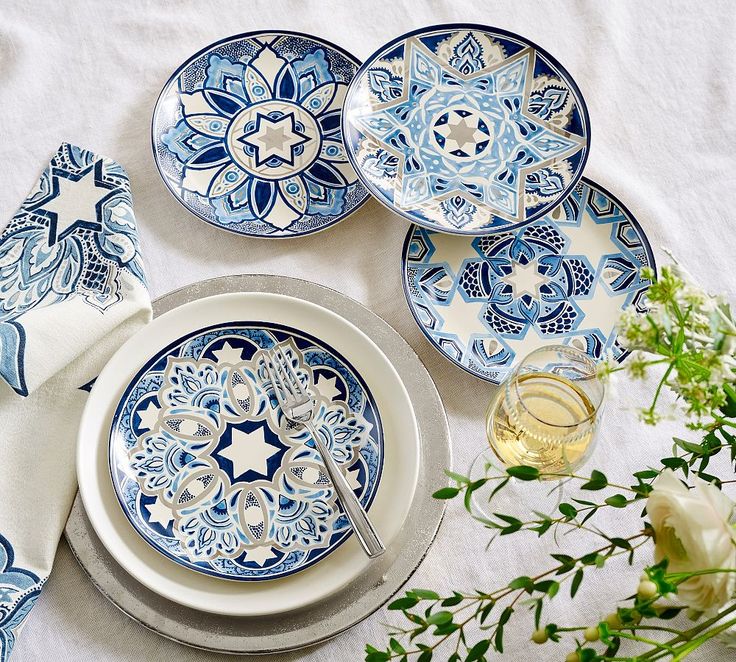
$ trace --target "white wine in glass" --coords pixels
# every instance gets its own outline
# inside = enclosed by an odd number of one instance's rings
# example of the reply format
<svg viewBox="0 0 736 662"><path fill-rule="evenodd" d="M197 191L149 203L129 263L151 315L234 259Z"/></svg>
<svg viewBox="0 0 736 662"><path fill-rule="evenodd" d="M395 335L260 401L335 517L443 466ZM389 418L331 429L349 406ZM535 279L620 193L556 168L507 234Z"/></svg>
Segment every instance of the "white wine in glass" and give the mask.
<svg viewBox="0 0 736 662"><path fill-rule="evenodd" d="M491 447L498 458L505 466L522 465L532 466L545 473L558 473L569 472L584 462L591 447L601 410L605 388L598 375L595 361L584 352L568 346L548 346L534 351L522 361L490 404L487 419L487 433Z"/></svg>

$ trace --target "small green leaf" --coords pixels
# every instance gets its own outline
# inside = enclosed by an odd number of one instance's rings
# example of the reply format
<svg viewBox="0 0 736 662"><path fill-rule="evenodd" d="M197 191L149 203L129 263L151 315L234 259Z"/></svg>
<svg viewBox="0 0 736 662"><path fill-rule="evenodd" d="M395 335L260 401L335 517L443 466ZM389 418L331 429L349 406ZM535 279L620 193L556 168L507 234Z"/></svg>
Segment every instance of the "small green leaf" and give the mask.
<svg viewBox="0 0 736 662"><path fill-rule="evenodd" d="M545 519L539 524L533 527L531 527L528 529L537 532L538 536L541 536L549 530L552 526L553 522L549 519Z"/></svg>
<svg viewBox="0 0 736 662"><path fill-rule="evenodd" d="M682 470L687 477L688 471L688 466L687 461L682 458L678 457L669 457L661 460L661 463L667 468L674 470Z"/></svg>
<svg viewBox="0 0 736 662"><path fill-rule="evenodd" d="M571 585L571 590L570 592L571 598L574 598L580 586L584 576L584 572L582 568L578 568L573 578Z"/></svg>
<svg viewBox="0 0 736 662"><path fill-rule="evenodd" d="M700 455L704 450L702 445L693 443L673 436L674 443L679 447L688 452Z"/></svg>
<svg viewBox="0 0 736 662"><path fill-rule="evenodd" d="M562 564L566 566L568 565L573 566L575 561L571 556L563 554L551 554L552 559L553 558Z"/></svg>
<svg viewBox="0 0 736 662"><path fill-rule="evenodd" d="M441 597L435 591L424 589L415 588L408 592L408 593L421 600L437 600Z"/></svg>
<svg viewBox="0 0 736 662"><path fill-rule="evenodd" d="M665 620L669 620L674 618L680 614L684 607L671 607L663 610L657 613L657 618Z"/></svg>
<svg viewBox="0 0 736 662"><path fill-rule="evenodd" d="M580 558L580 562L586 565L595 565L597 562L599 556L596 552L592 552L587 554Z"/></svg>
<svg viewBox="0 0 736 662"><path fill-rule="evenodd" d="M459 592L454 592L453 596L446 598L441 602L441 606L446 607L454 606L462 602L463 598L462 594L458 593Z"/></svg>
<svg viewBox="0 0 736 662"><path fill-rule="evenodd" d="M472 512L471 496L476 490L485 485L485 483L488 481L484 478L470 483L466 487L464 498L464 505L468 512Z"/></svg>
<svg viewBox="0 0 736 662"><path fill-rule="evenodd" d="M553 598L559 590L560 585L557 581L551 580L546 580L538 582L533 586L535 590L546 593L549 598Z"/></svg>
<svg viewBox="0 0 736 662"><path fill-rule="evenodd" d="M630 550L631 546L629 542L625 539L617 537L607 539L616 547L621 548L626 550Z"/></svg>
<svg viewBox="0 0 736 662"><path fill-rule="evenodd" d="M590 480L581 486L581 489L586 490L598 490L603 489L608 486L608 481L606 476L601 472L597 470L593 470L591 474Z"/></svg>
<svg viewBox="0 0 736 662"><path fill-rule="evenodd" d="M429 662L432 658L432 651L428 649L425 649L420 655L417 659L417 662Z"/></svg>
<svg viewBox="0 0 736 662"><path fill-rule="evenodd" d="M730 384L726 383L722 386L726 395L726 402L721 409L721 411L727 418L736 418L736 391Z"/></svg>
<svg viewBox="0 0 736 662"><path fill-rule="evenodd" d="M503 612L499 620L499 625L503 626L508 622L514 610L510 607L506 607Z"/></svg>
<svg viewBox="0 0 736 662"><path fill-rule="evenodd" d="M455 497L460 492L459 488L455 487L445 487L433 493L433 498L438 499L450 499Z"/></svg>
<svg viewBox="0 0 736 662"><path fill-rule="evenodd" d="M500 482L493 490L489 496L488 499L489 503L493 498L494 496L508 484L510 478L506 478Z"/></svg>
<svg viewBox="0 0 736 662"><path fill-rule="evenodd" d="M506 607L501 615L494 638L494 647L499 653L503 653L503 636L504 626L511 616L514 610L510 607Z"/></svg>
<svg viewBox="0 0 736 662"><path fill-rule="evenodd" d="M496 603L492 601L483 607L480 611L480 624L482 625L487 619L491 611L495 604Z"/></svg>
<svg viewBox="0 0 736 662"><path fill-rule="evenodd" d="M540 625L541 617L544 604L542 598L538 598L536 603L534 615L535 629L539 629Z"/></svg>
<svg viewBox="0 0 736 662"><path fill-rule="evenodd" d="M566 518L571 519L575 518L577 514L577 509L569 503L562 502L559 506L559 510Z"/></svg>
<svg viewBox="0 0 736 662"><path fill-rule="evenodd" d="M469 477L454 472L446 469L444 472L448 477L457 482L462 484L466 484L471 482Z"/></svg>
<svg viewBox="0 0 736 662"><path fill-rule="evenodd" d="M475 662L481 659L490 647L490 640L480 640L469 650L464 662Z"/></svg>
<svg viewBox="0 0 736 662"><path fill-rule="evenodd" d="M440 611L430 615L426 620L427 623L431 625L442 625L451 622L453 618L453 614L448 611Z"/></svg>
<svg viewBox="0 0 736 662"><path fill-rule="evenodd" d="M390 654L386 652L382 651L376 651L367 654L365 658L365 662L387 662L390 658Z"/></svg>
<svg viewBox="0 0 736 662"><path fill-rule="evenodd" d="M633 474L637 479L644 480L648 480L656 478L659 474L659 472L652 470L645 470L637 472Z"/></svg>
<svg viewBox="0 0 736 662"><path fill-rule="evenodd" d="M521 576L512 580L509 584L509 588L516 590L523 589L529 592L533 589L534 585L533 580L529 577L525 576Z"/></svg>
<svg viewBox="0 0 736 662"><path fill-rule="evenodd" d="M448 635L460 629L460 625L452 622L448 622L443 624L436 627L432 634L435 636L439 636Z"/></svg>
<svg viewBox="0 0 736 662"><path fill-rule="evenodd" d="M615 508L624 508L628 504L628 500L624 495L620 494L615 494L605 499L605 503Z"/></svg>
<svg viewBox="0 0 736 662"><path fill-rule="evenodd" d="M507 475L525 481L538 480L540 473L537 468L523 465L508 467L506 470Z"/></svg>
<svg viewBox="0 0 736 662"><path fill-rule="evenodd" d="M388 610L404 610L409 609L413 607L418 603L418 599L410 596L406 596L398 599L392 602L388 606Z"/></svg>
<svg viewBox="0 0 736 662"><path fill-rule="evenodd" d="M392 650L396 653L402 655L406 653L406 651L402 645L394 638L390 638L389 644Z"/></svg>
<svg viewBox="0 0 736 662"><path fill-rule="evenodd" d="M506 515L499 513L494 513L495 516L500 519L507 523L512 525L521 524L520 520L512 516Z"/></svg>

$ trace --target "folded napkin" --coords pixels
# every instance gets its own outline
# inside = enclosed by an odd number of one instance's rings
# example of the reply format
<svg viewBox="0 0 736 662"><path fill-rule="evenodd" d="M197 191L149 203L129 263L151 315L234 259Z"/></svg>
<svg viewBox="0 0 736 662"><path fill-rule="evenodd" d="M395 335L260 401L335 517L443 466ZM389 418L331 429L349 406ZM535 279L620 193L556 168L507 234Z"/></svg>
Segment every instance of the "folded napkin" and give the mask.
<svg viewBox="0 0 736 662"><path fill-rule="evenodd" d="M76 491L75 454L77 427L91 383L114 351L135 331L150 320L151 310L141 259L128 177L120 164L64 142L0 237L0 465L4 477L0 481L0 662L7 661L20 628L50 572L56 549Z"/></svg>

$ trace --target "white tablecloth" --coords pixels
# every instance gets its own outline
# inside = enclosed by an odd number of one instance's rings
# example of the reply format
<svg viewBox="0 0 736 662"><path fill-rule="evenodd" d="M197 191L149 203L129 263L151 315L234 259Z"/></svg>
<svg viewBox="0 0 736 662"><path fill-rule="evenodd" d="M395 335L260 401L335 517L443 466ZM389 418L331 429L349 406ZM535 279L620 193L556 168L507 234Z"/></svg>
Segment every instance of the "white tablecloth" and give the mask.
<svg viewBox="0 0 736 662"><path fill-rule="evenodd" d="M401 293L399 257L406 224L373 200L340 225L313 237L279 242L236 237L196 220L172 198L156 172L150 149L149 120L159 90L172 71L194 51L229 34L260 29L291 29L319 35L364 58L395 35L424 25L461 21L490 24L522 34L551 51L572 73L588 102L592 127L592 148L586 174L619 196L644 225L654 247L669 246L709 286L735 294L733 261L736 245L732 196L736 193L736 98L735 15L731 2L551 1L396 0L219 2L75 2L0 0L0 219L9 219L61 140L66 140L119 160L129 171L152 296L215 275L245 272L287 274L327 285L354 297L385 318L412 344L436 381L447 409L453 436L454 467L463 472L484 445L483 412L493 389L442 359L416 327ZM16 646L14 662L37 660L206 660L214 656L161 639L123 616L94 589L62 542L54 571ZM468 518L460 504L451 503L437 541L409 585L442 589L492 587L513 576L547 568L552 538L538 542L516 535L486 553L487 532ZM669 447L668 430L648 430L613 402L592 465L604 467L611 477L640 467ZM639 573L621 564L582 584L587 606L557 598L557 619L591 623L634 589ZM387 612L381 611L330 643L282 659L360 660L365 643L384 644ZM563 660L568 649L551 644L528 651L529 628L513 627L508 632L509 659L521 659L524 650L542 660ZM610 522L620 535L636 530L637 521ZM630 403L644 397L640 387L625 388ZM580 546L567 537L562 544L574 550ZM715 649L710 659L723 659Z"/></svg>

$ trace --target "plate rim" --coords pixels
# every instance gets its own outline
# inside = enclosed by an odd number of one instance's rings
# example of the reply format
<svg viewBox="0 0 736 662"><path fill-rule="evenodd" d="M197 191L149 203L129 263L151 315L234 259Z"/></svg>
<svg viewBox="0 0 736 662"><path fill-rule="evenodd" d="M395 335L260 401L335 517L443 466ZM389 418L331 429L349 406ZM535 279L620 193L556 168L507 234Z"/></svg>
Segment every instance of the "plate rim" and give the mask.
<svg viewBox="0 0 736 662"><path fill-rule="evenodd" d="M192 647L223 653L252 655L284 652L313 646L336 636L365 619L386 604L409 580L424 559L436 536L446 509L446 503L432 499L429 494L436 481L448 481L442 470L452 465L450 430L440 395L428 370L409 343L380 316L350 297L325 286L301 279L272 275L221 276L180 288L166 295L182 302L208 296L201 289L214 293L233 291L279 291L295 289L298 295L347 317L353 324L362 323L375 336L385 342L400 375L412 387L413 405L426 416L418 416L422 446L419 481L427 490L416 490L411 512L416 515L402 535L418 553L398 555L383 568L380 558L376 563L377 570L360 580L363 584L354 594L342 598L346 609L308 623L285 633L272 623L259 619L239 618L232 633L222 631L223 618L189 609L161 597L146 588L121 568L100 542L86 517L81 499L78 494L64 532L71 549L84 571L102 594L118 609L143 626L167 638Z"/></svg>
<svg viewBox="0 0 736 662"><path fill-rule="evenodd" d="M429 334L420 320L414 308L407 280L407 258L408 248L416 227L424 227L412 222L405 236L401 251L401 281L406 303L414 321L430 345L446 359L467 373L487 383L498 386L502 384L505 378L498 381L479 374L444 352ZM648 237L642 225L625 204L607 189L590 178L582 176L577 184L582 183L601 192L620 208L642 239L642 244L656 276L657 270L655 256ZM632 350L625 350L618 362L622 362L631 354ZM423 228L442 234L447 234L428 228ZM523 226L515 229L522 229L527 226Z"/></svg>
<svg viewBox="0 0 736 662"><path fill-rule="evenodd" d="M192 61L218 46L232 41L252 38L262 35L293 36L305 38L322 44L340 53L356 65L356 72L348 85L348 89L362 66L363 62L344 48L326 39L304 32L293 30L274 30L262 29L239 33L214 41L186 58L166 80L156 98L151 116L149 131L152 155L156 169L167 190L178 203L191 214L200 220L216 228L240 237L264 239L294 239L314 235L330 228L346 219L361 208L374 195L364 184L359 175L357 180L366 188L364 197L348 212L315 230L290 234L267 235L244 232L217 223L186 204L172 187L162 171L156 149L157 142L155 132L156 120L161 102L169 87ZM343 110L347 99L347 91L343 104ZM341 133L343 114L341 111ZM351 166L355 169L351 161Z"/></svg>
<svg viewBox="0 0 736 662"><path fill-rule="evenodd" d="M132 517L124 502L119 483L115 476L114 469L113 429L120 419L121 403L128 397L134 383L138 382L150 369L149 365L156 362L172 349L174 345L178 346L189 340L194 336L227 325L277 325L302 334L305 339L328 346L333 357L339 360L354 373L361 387L368 395L375 411L381 445L381 464L377 472L373 491L364 507L368 511L377 496L383 474L384 437L382 417L370 387L362 376L352 364L343 354L312 334L282 323L241 319L223 322L196 329L170 342L164 347L158 350L158 355L149 357L123 388L123 392L115 406L111 420L110 429L107 433L107 464L114 493L122 511L136 532L154 549L167 558L189 570L227 581L244 582L270 581L284 578L302 571L322 561L343 544L353 533L350 529L335 543L326 548L320 556L308 564L275 576L252 577L227 575L207 568L187 564L179 557L157 545L146 536Z"/></svg>
<svg viewBox="0 0 736 662"><path fill-rule="evenodd" d="M343 109L348 108L357 87L357 81L365 72L377 56L409 38L419 35L442 31L464 30L498 34L505 37L522 41L549 60L567 76L567 81L580 100L581 113L587 132L587 140L583 157L577 173L556 201L548 204L522 222L513 224L502 228L495 228L481 232L444 228L440 229L416 218L409 213L388 202L376 186L365 178L351 149L346 146L347 158L371 196L389 210L413 224L435 231L448 234L464 236L483 236L524 227L551 211L567 198L582 178L590 152L592 134L588 107L579 85L566 67L562 65L556 57L530 39L508 30L478 23L449 22L429 25L409 31L387 42L368 56L359 67L349 85L343 105ZM345 143L347 124L346 115L344 111L341 115L341 131Z"/></svg>

